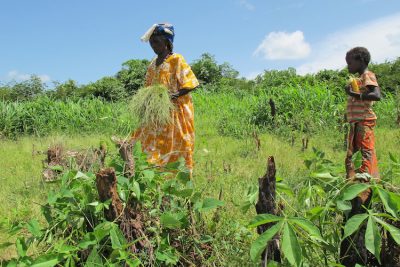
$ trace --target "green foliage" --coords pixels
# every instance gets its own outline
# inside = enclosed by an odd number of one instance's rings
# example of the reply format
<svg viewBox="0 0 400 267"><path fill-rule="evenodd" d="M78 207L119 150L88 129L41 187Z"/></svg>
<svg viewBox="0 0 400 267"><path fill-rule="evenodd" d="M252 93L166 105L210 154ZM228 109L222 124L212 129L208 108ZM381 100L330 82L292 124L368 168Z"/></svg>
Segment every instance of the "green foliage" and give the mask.
<svg viewBox="0 0 400 267"><path fill-rule="evenodd" d="M358 232L361 228L365 228L365 247L380 261L380 256L383 239L389 235L400 245L400 230L390 223L399 220L400 208L397 202L400 195L398 191L391 191L387 188L394 188L387 184L375 183L373 179L370 184L349 182L345 180L336 174L337 168L331 161L325 159L325 153L313 148L313 155L304 162L309 172L309 178L302 178L294 194L299 196L290 201L278 193L277 201L284 201L287 208L281 211L283 216L267 214L259 214L248 224L251 228L266 224L273 225L253 242L250 251L251 258L257 262L268 241L278 234L281 240L283 256L291 266L301 266L302 264L312 266L320 266L322 261L327 265L334 265L338 260L338 251L343 240ZM364 208L366 213L354 215L343 223L343 218L347 217L351 208L350 200L356 198L359 194L367 189L371 189L373 196L373 205ZM344 229L343 233L341 227L344 223Z"/></svg>
<svg viewBox="0 0 400 267"><path fill-rule="evenodd" d="M224 62L223 64L219 65L219 69L221 73L221 76L225 78L235 79L239 76L239 72L232 67L228 62Z"/></svg>
<svg viewBox="0 0 400 267"><path fill-rule="evenodd" d="M71 100L61 101L55 101L47 97L41 97L31 101L19 102L10 102L0 101L0 136L7 137L16 137L22 135L32 135L41 136L48 135L55 132L70 133L88 133L94 130L104 132L113 132L117 130L121 134L128 134L132 131L134 124L127 111L126 103L109 103L96 99L84 99L75 101Z"/></svg>
<svg viewBox="0 0 400 267"><path fill-rule="evenodd" d="M144 60L128 60L122 64L122 68L116 75L117 79L123 84L126 91L129 95L131 95L144 85L145 76L149 62L150 61Z"/></svg>
<svg viewBox="0 0 400 267"><path fill-rule="evenodd" d="M132 208L141 224L144 236L139 240L132 239L131 232L124 232L125 227L117 221L107 221L104 212L110 208L110 200L100 202L96 186L96 176L92 173L83 173L73 170L66 171L57 182L59 187L56 191L50 191L46 203L42 205L42 212L47 224L41 224L36 220L32 220L27 223L16 223L8 233L16 236L15 246L18 254L16 258L10 260L8 264L35 266L53 266L57 264L65 266L90 265L113 266L127 265L131 266L148 265L162 266L189 263L199 266L204 259L202 253L206 254L210 251L202 251L202 246L210 242L213 234L204 229L202 218L203 214L225 204L221 201L211 198L203 198L201 192L197 192L182 161L172 164L163 172L147 163L138 143L134 150L134 155L136 162L135 176L129 178L122 176L123 164L122 159L116 158L112 161L112 166L116 169L118 194L123 202L124 209ZM42 246L41 252L37 255L30 255L27 250L34 245ZM146 247L138 250L132 247L145 237L147 243ZM27 230L29 234L23 234Z"/></svg>
<svg viewBox="0 0 400 267"><path fill-rule="evenodd" d="M384 94L389 93L395 93L400 87L399 73L400 71L400 58L395 59L397 60L392 61L388 61L383 63L377 64L370 64L369 68L376 74L378 81L379 84L382 89L382 93Z"/></svg>
<svg viewBox="0 0 400 267"><path fill-rule="evenodd" d="M222 75L221 70L215 59L215 57L208 53L203 53L205 54L202 54L200 59L194 61L191 65L192 70L197 78L202 82L207 84L210 83L215 83L219 81L221 79Z"/></svg>
<svg viewBox="0 0 400 267"><path fill-rule="evenodd" d="M271 88L276 87L295 86L298 85L300 80L301 80L301 77L296 74L296 70L293 68L289 68L286 70L275 70L263 71L265 72L256 79L256 80L259 86L267 89Z"/></svg>
<svg viewBox="0 0 400 267"><path fill-rule="evenodd" d="M286 264L315 266L335 264L341 240L365 227L368 233L365 245L372 254L379 255L381 238L387 234L400 243L400 230L389 223L399 219L400 195L391 184L400 174L399 158L391 154L387 162L380 161L384 184L347 184L342 176L342 166L333 164L321 150L305 151L307 172L299 168L289 178L290 185L277 183L278 200L284 205L283 215L272 218L265 216L256 217L252 227L268 222L273 224L272 230L259 237L250 248L251 234L240 219L246 219L246 213L238 219L231 215L239 210L232 209L231 213L219 223L210 217L209 211L220 208L224 203L215 199L201 197L182 171L173 180L165 181L165 174L148 167L141 156L136 155L139 171L134 178L118 177L118 193L125 203L132 201L142 203L150 217L149 221L160 223L147 225L154 249L154 259L159 265L178 264L189 252L201 251L202 243L217 248L210 261L215 260L219 263L246 261L247 246L253 259L257 260L266 244L277 232L281 235ZM234 151L225 158L240 155L239 161L248 155L251 169L260 161L251 138L254 132L268 131L279 136L323 134L327 136L344 134L343 116L346 97L343 91L347 71L322 71L314 75L298 76L293 69L267 72L252 81L237 78L234 70L216 63L214 58L208 55L198 67L210 81L193 94L196 110L197 122L201 131L201 148L207 148L207 154L227 150L226 144L214 148L209 140L221 138L215 134L242 139L236 140L229 138L222 140L240 144L241 151ZM18 259L12 260L8 264L42 265L60 263L68 266L82 259L79 251L86 250L85 259L88 264L110 265L119 263L133 266L149 263L145 254L131 255L127 248L130 242L121 237L121 233L115 222L105 222L102 212L109 207L109 202L99 202L94 191L94 177L92 173L81 174L71 171L64 174L65 183L51 193L43 211L46 220L60 222L51 230L40 221L29 220L15 224L11 232L23 229L23 235L18 235L15 245ZM15 88L27 94L16 103L13 85L1 85L0 90L0 136L5 137L16 137L24 134L41 136L56 132L82 134L91 132L129 134L134 127L134 122L128 111L128 104L121 100L143 83L146 62L130 62L115 78L109 77L87 86L78 86L71 80L57 86L55 91L43 91L21 86ZM398 89L390 84L396 84L397 61L375 69L385 97L374 105L380 128L394 127L400 105ZM350 200L367 188L372 189L374 204L365 215L347 221L342 234L341 224L351 209ZM229 168L220 171L220 158L198 165L207 185L221 180L213 181L216 175L226 178L236 177ZM247 194L229 196L225 202L237 197L244 197L246 203L237 206L244 212L254 205L257 197L257 188L253 185ZM268 135L268 141L262 140L262 149L274 152L274 142L285 148L285 144L275 137ZM237 179L248 185L249 169L238 171ZM39 243L40 251L44 248L47 253L30 254L28 249ZM276 116L272 116L269 98L276 103ZM14 212L28 217L30 207ZM121 161L115 160L113 167L122 170ZM170 240L178 240L182 246L177 248ZM199 231L200 236L193 236L192 226ZM288 148L287 154L293 155L296 148ZM27 184L21 191L31 190ZM0 245L3 250L11 242ZM199 258L210 255L205 251ZM283 176L290 171L282 169ZM203 152L196 152L200 158Z"/></svg>
<svg viewBox="0 0 400 267"><path fill-rule="evenodd" d="M80 88L74 80L70 79L63 83L56 83L54 90L49 93L49 94L52 98L61 100L65 100L78 97L81 93Z"/></svg>
<svg viewBox="0 0 400 267"><path fill-rule="evenodd" d="M8 86L4 85L0 85L0 100L5 101L9 101L13 100L12 88Z"/></svg>
<svg viewBox="0 0 400 267"><path fill-rule="evenodd" d="M103 99L107 101L115 101L122 100L126 98L127 94L123 85L117 78L113 77L104 77L94 83L90 83L83 88L83 97L89 97L93 96L94 97Z"/></svg>
<svg viewBox="0 0 400 267"><path fill-rule="evenodd" d="M31 75L30 79L20 82L15 82L10 84L6 87L3 87L2 93L5 99L9 100L18 101L31 100L39 96L43 93L46 88L46 86L37 75Z"/></svg>

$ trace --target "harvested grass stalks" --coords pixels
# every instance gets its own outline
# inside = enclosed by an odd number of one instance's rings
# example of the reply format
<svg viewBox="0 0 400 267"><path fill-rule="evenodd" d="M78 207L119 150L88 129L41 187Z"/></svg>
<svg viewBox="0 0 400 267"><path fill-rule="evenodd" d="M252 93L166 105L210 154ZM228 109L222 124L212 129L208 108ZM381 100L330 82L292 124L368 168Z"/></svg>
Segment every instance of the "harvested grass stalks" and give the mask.
<svg viewBox="0 0 400 267"><path fill-rule="evenodd" d="M140 126L153 126L157 127L162 126L168 124L172 122L171 112L174 108L174 106L170 99L168 92L168 88L163 85L156 85L140 88L137 92L132 98L130 104L130 110L132 113L138 120Z"/></svg>

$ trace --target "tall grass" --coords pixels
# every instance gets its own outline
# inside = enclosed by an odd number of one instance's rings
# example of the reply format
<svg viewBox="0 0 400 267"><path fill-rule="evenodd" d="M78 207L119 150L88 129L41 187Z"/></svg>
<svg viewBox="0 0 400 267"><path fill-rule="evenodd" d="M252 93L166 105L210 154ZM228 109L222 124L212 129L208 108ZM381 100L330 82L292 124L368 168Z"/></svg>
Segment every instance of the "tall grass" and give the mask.
<svg viewBox="0 0 400 267"><path fill-rule="evenodd" d="M344 117L346 98L344 92L335 91L323 84L316 84L311 86L303 87L290 85L285 87L260 88L256 87L250 91L231 88L232 90L221 90L217 92L198 91L193 93L195 108L196 127L202 127L211 123L217 127L209 128L210 133L241 138L252 135L254 131L267 131L288 136L293 132L310 135L327 131L339 133L344 133ZM107 134L116 133L123 135L129 134L134 128L137 123L132 115L126 102L107 102L97 99L89 99L58 101L45 97L41 97L31 101L21 102L10 102L0 101L0 135L7 138L25 135L43 136L55 133L72 134L85 134L94 132ZM378 123L384 127L395 127L397 115L396 108L396 98L389 94L373 106L379 118ZM270 98L275 103L276 115L271 116Z"/></svg>
<svg viewBox="0 0 400 267"><path fill-rule="evenodd" d="M20 102L10 102L0 101L0 136L7 137L15 137L21 135L45 136L54 133L62 133L66 134L79 133L99 132L108 133L112 131L117 131L125 134L130 132L133 129L134 123L126 109L126 104L122 102L116 103L110 103L95 99L87 99L75 101L70 100L64 101L55 101L46 97L42 97L32 101Z"/></svg>

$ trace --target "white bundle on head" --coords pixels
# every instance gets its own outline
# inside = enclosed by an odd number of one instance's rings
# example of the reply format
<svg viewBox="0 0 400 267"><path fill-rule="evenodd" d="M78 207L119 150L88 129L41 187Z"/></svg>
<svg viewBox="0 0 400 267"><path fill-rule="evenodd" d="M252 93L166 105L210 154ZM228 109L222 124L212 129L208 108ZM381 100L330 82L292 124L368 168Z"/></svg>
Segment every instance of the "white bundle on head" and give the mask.
<svg viewBox="0 0 400 267"><path fill-rule="evenodd" d="M153 24L146 32L141 38L142 41L147 42L151 39L150 38L158 24Z"/></svg>

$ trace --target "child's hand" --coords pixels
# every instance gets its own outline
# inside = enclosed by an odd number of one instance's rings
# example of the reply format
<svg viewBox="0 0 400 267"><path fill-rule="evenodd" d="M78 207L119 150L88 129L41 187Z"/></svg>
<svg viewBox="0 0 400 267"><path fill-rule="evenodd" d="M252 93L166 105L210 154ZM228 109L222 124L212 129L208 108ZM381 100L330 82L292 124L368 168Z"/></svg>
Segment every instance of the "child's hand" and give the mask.
<svg viewBox="0 0 400 267"><path fill-rule="evenodd" d="M345 85L345 91L348 95L352 96L353 93L354 95L354 93L352 89L351 85L347 85L346 87Z"/></svg>

